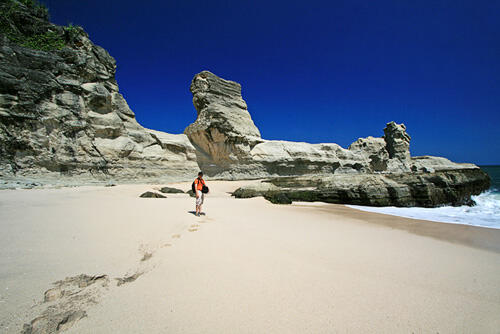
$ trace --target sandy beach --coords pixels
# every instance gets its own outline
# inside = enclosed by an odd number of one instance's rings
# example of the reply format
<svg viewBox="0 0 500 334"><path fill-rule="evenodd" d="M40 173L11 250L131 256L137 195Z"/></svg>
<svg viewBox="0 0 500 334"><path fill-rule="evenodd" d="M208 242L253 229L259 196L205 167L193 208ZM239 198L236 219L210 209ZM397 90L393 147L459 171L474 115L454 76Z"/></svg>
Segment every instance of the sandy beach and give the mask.
<svg viewBox="0 0 500 334"><path fill-rule="evenodd" d="M256 181L206 181L212 191L206 198L203 217L194 217L194 199L185 194L168 194L166 199L138 198L142 192L159 189L160 185L129 185L0 191L0 333L20 333L24 324L31 324L33 333L49 327L70 333L437 333L498 333L500 328L500 230L415 220L359 211L344 206L319 203L295 203L289 206L273 205L262 198L234 199L228 194L240 186ZM188 191L190 182L167 185Z"/></svg>

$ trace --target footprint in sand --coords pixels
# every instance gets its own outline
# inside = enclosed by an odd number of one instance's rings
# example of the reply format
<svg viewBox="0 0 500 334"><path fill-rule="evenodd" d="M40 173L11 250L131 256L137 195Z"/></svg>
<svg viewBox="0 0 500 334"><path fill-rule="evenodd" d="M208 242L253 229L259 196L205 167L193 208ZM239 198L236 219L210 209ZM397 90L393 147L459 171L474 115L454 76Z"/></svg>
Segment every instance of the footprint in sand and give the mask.
<svg viewBox="0 0 500 334"><path fill-rule="evenodd" d="M142 261L146 261L150 259L153 255L154 251L152 250L151 250L150 246L145 244L141 244L139 248L139 251L142 256L143 256L141 260Z"/></svg>
<svg viewBox="0 0 500 334"><path fill-rule="evenodd" d="M81 274L77 276L69 277L53 283L54 287L45 292L43 302L35 304L32 308L35 314L39 313L37 317L23 325L23 329L21 333L58 333L68 329L81 319L87 316L86 310L92 305L96 304L101 297L108 288L109 278L107 275L89 275Z"/></svg>
<svg viewBox="0 0 500 334"><path fill-rule="evenodd" d="M201 225L196 224L192 224L188 230L189 232L193 232L198 231L198 230L200 226Z"/></svg>
<svg viewBox="0 0 500 334"><path fill-rule="evenodd" d="M145 273L143 272L137 272L132 275L126 276L125 276L121 278L115 278L115 279L117 282L116 286L120 286L127 283L133 282L142 275Z"/></svg>
<svg viewBox="0 0 500 334"><path fill-rule="evenodd" d="M177 239L181 237L181 235L179 234L174 234L173 236L172 234L172 238Z"/></svg>
<svg viewBox="0 0 500 334"><path fill-rule="evenodd" d="M149 260L153 255L152 253L146 252L143 255L143 256L141 260L143 262Z"/></svg>
<svg viewBox="0 0 500 334"><path fill-rule="evenodd" d="M162 245L161 248L167 247L171 247L173 245L169 243L166 243Z"/></svg>

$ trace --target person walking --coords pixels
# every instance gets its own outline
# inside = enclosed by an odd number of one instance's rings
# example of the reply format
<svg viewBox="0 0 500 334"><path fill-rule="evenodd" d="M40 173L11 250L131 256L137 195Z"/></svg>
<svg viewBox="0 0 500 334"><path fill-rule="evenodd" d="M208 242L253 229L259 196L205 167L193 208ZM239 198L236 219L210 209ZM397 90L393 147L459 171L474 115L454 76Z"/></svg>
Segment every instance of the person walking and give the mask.
<svg viewBox="0 0 500 334"><path fill-rule="evenodd" d="M196 211L195 216L200 216L201 215L202 205L204 201L204 196L203 187L205 187L208 191L208 189L203 178L203 174L200 170L197 177L194 182L195 187L196 205Z"/></svg>

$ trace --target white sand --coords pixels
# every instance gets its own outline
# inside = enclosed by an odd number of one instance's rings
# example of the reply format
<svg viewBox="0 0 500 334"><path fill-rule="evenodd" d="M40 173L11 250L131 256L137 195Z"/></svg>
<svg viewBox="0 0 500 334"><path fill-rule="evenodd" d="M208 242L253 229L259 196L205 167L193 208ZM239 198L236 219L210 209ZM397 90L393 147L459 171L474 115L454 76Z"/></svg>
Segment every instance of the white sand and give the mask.
<svg viewBox="0 0 500 334"><path fill-rule="evenodd" d="M138 199L141 193L155 187L150 185L127 185L112 187L87 187L60 189L0 191L0 332L19 333L23 324L41 315L47 307L57 302L43 303L43 294L55 281L81 274L107 274L110 279L108 287L99 288L94 295L95 303L83 301L75 306L84 310L88 316L74 323L67 333L357 333L361 332L434 333L497 333L500 328L500 252L492 244L500 245L500 233L480 228L465 230L461 227L448 224L430 223L357 211L343 206L301 202L290 206L273 205L261 198L243 200L231 198L227 193L250 181L234 182L206 182L213 192L207 197L204 209L207 216L197 217L188 212L194 210L194 200L183 194L169 195L167 199ZM135 273L143 273L134 281L117 287L114 278L127 276ZM140 261L147 252L153 254L150 259ZM179 186L187 191L191 184L185 183Z"/></svg>

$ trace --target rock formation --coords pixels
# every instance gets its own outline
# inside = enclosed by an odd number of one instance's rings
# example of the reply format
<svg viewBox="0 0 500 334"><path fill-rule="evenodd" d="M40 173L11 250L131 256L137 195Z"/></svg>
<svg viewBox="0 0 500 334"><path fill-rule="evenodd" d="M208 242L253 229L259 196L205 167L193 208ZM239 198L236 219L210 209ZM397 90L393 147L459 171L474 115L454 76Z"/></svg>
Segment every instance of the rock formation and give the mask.
<svg viewBox="0 0 500 334"><path fill-rule="evenodd" d="M174 193L172 194L179 193L184 193L184 191L180 189L176 188L168 187L162 187L160 190L160 192L165 193Z"/></svg>
<svg viewBox="0 0 500 334"><path fill-rule="evenodd" d="M386 148L391 159L396 158L400 160L405 161L410 159L410 153L409 149L411 137L406 133L406 128L404 124L397 124L394 122L389 122L384 130L384 139L386 143Z"/></svg>
<svg viewBox="0 0 500 334"><path fill-rule="evenodd" d="M440 205L453 205L472 204L470 196L488 189L490 181L488 175L472 164L458 164L441 157L410 157L410 137L404 124L387 123L383 137L360 138L345 149L334 143L318 144L263 140L253 122L242 98L240 85L220 78L206 70L195 76L191 85L193 100L198 116L195 122L186 128L185 132L197 150L198 161L202 169L210 176L232 179L244 178L273 177L270 181L237 189L234 195L239 198L262 196L274 203L285 204L295 200L382 206L413 206L432 207Z"/></svg>
<svg viewBox="0 0 500 334"><path fill-rule="evenodd" d="M196 121L187 127L184 132L189 138L196 148L196 154L200 165L205 173L212 176L229 169L236 168L248 159L251 149L258 143L262 142L259 130L254 124L248 111L247 106L241 95L241 87L238 83L222 79L207 71L203 71L195 76L192 81L190 89L193 95L193 103L198 114Z"/></svg>
<svg viewBox="0 0 500 334"><path fill-rule="evenodd" d="M377 138L370 136L366 138L360 138L349 146L349 150L353 152L357 152L358 154L365 155L368 160L369 166L372 172L380 172L388 170L389 156L386 146L386 142L384 138Z"/></svg>
<svg viewBox="0 0 500 334"><path fill-rule="evenodd" d="M360 138L345 149L334 143L315 144L262 139L242 97L240 84L222 79L206 70L194 76L190 87L197 116L195 122L187 127L183 134L175 135L147 129L138 124L132 111L119 91L115 78L115 60L102 48L93 44L82 28L57 26L50 23L46 11L30 2L10 0L0 3L0 120L0 189L8 179L23 179L28 188L55 180L64 184L79 184L105 180L112 185L114 181L133 182L191 179L201 167L207 176L223 179L263 178L293 176L285 179L272 179L272 184L241 190L234 195L242 197L263 195L275 202L286 203L290 200L305 199L372 205L410 205L429 206L467 203L470 196L488 188L490 179L474 164L457 164L440 157L410 157L410 137L404 125L391 122L386 125L383 137ZM283 196L283 188L290 190L290 181L301 186Z"/></svg>
<svg viewBox="0 0 500 334"><path fill-rule="evenodd" d="M140 195L139 197L144 198L166 198L166 196L160 194L155 192L147 191Z"/></svg>
<svg viewBox="0 0 500 334"><path fill-rule="evenodd" d="M489 187L489 176L479 168L469 169L443 170L430 173L401 173L379 174L339 175L328 176L324 175L274 178L255 185L240 188L235 191L233 195L238 198L246 198L258 196L263 196L267 199L280 199L282 203L286 203L285 196L291 201L319 201L332 203L377 206L422 207L433 207L445 205L472 205L471 195L477 195Z"/></svg>
<svg viewBox="0 0 500 334"><path fill-rule="evenodd" d="M311 144L300 142L293 142L262 139L247 109L246 104L241 95L241 86L234 82L225 80L206 70L194 76L191 85L193 96L193 103L198 113L196 121L186 128L185 132L195 147L200 167L209 176L228 179L253 178L276 176L365 174L384 173L432 172L441 170L474 169L479 168L472 164L456 164L444 158L427 156L423 157L410 157L410 136L406 131L405 125L392 122L386 124L383 137L374 137L360 138L345 149L334 143Z"/></svg>
<svg viewBox="0 0 500 334"><path fill-rule="evenodd" d="M0 35L0 177L6 179L10 177L58 180L62 177L69 176L68 180L99 180L112 179L129 181L151 179L186 179L198 170L194 148L184 134L174 135L147 129L138 124L132 111L119 91L115 78L115 60L102 48L93 44L83 29L76 27L61 27L49 23L46 16L35 7L28 7L14 0L9 0L0 5L1 12L17 14L6 16L10 31L31 40L38 36L50 36L65 44L63 48L44 51L21 46L10 39L7 33Z"/></svg>
<svg viewBox="0 0 500 334"><path fill-rule="evenodd" d="M237 83L225 80L207 71L203 71L194 77L191 84L191 91L193 95L193 103L198 113L197 120L186 128L185 133L196 148L198 162L201 168L207 175L229 179L266 177L271 176L342 173L363 173L371 171L370 162L365 154L345 149L336 144L315 144L270 140L262 139L259 131L253 122L241 94L241 86Z"/></svg>
<svg viewBox="0 0 500 334"><path fill-rule="evenodd" d="M397 124L394 122L389 122L384 130L384 139L386 143L386 149L389 155L390 161L388 167L389 170L395 171L399 171L408 172L410 169L410 153L409 149L411 137L406 133L406 128L404 124Z"/></svg>

